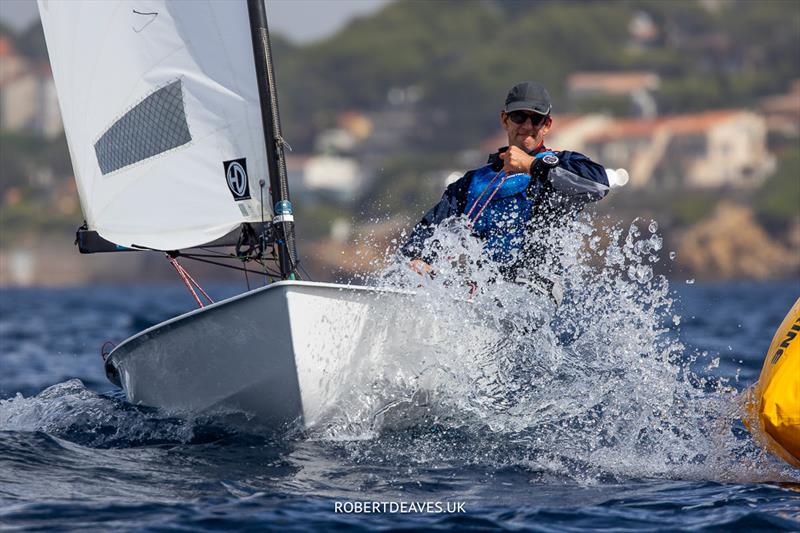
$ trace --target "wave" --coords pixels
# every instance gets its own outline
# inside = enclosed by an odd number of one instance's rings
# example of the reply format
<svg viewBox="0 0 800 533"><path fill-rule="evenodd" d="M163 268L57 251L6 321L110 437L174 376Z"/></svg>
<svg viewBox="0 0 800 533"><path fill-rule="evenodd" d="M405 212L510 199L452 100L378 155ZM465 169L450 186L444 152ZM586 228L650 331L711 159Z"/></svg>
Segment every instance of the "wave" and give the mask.
<svg viewBox="0 0 800 533"><path fill-rule="evenodd" d="M98 394L86 388L80 380L72 379L47 388L36 396L25 397L20 394L13 398L0 401L0 427L3 431L26 433L37 432L92 448L120 448L169 444L196 444L210 442L235 434L235 430L212 418L170 413L153 408L131 405L120 393Z"/></svg>
<svg viewBox="0 0 800 533"><path fill-rule="evenodd" d="M438 343L419 350L384 345L354 362L323 420L305 433L272 434L242 414L196 416L131 405L119 394L96 394L76 379L57 384L32 397L18 397L0 401L0 428L7 432L39 433L91 448L117 448L221 442L236 446L274 446L276 442L307 442L345 456L352 464L485 466L492 469L521 468L538 476L590 484L623 479L694 479L728 481L799 481L800 475L759 449L739 421L741 396L734 379L714 374L715 360L687 349L679 339L680 318L673 310L674 296L665 277L653 274L653 265L665 259L657 225L605 226L585 218L543 237L545 248L559 251L546 257L537 273L560 282L566 298L556 307L549 296L503 280L496 264L480 261L481 245L460 221L438 228L433 240L439 260L433 262L436 277L419 277L399 258L366 282L375 285L415 289L420 320L427 319ZM408 354L400 360L392 352Z"/></svg>

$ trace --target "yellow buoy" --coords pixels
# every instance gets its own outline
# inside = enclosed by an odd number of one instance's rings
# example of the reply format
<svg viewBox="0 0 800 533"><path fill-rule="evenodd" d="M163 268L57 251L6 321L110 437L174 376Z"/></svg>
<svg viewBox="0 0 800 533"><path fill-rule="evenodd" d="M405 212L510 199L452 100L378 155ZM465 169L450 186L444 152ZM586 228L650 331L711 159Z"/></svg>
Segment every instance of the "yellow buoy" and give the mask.
<svg viewBox="0 0 800 533"><path fill-rule="evenodd" d="M781 324L774 337L767 353L758 382L747 390L747 415L744 419L745 424L754 436L772 452L796 467L800 468L800 298L798 298Z"/></svg>

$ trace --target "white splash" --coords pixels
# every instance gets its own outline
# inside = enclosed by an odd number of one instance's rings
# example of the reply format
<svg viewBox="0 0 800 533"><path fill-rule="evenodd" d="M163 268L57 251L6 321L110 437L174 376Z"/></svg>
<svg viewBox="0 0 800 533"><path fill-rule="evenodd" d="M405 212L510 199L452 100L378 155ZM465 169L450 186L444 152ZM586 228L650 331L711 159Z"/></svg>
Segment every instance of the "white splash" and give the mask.
<svg viewBox="0 0 800 533"><path fill-rule="evenodd" d="M176 417L150 410L146 412L123 402L99 395L87 389L79 379L72 379L47 388L36 396L25 397L18 393L14 398L0 401L0 428L6 431L43 432L91 447L132 446L158 442L190 442L195 436L195 424L192 420Z"/></svg>
<svg viewBox="0 0 800 533"><path fill-rule="evenodd" d="M426 250L436 252L432 276L421 276L409 268L407 259L399 257L370 281L377 285L415 289L419 320L437 323L438 347L409 360L391 360L391 348L363 361L327 422L316 429L318 439L367 440L388 431L406 428L458 428L476 439L513 441L516 445L487 461L494 463L525 466L591 482L610 476L631 478L657 477L728 480L795 479L788 469L764 454L740 428L740 395L728 380L697 374L690 369L698 356L688 352L672 329L680 323L665 276L653 275L652 258L661 252L663 240L654 221L642 232L635 221L627 230L616 224L605 228L586 217L539 238L550 252L537 271L548 279L560 278L566 297L556 311L549 296L503 280L497 266L483 257L481 243L471 236L462 219L438 227ZM431 460L442 459L429 451Z"/></svg>

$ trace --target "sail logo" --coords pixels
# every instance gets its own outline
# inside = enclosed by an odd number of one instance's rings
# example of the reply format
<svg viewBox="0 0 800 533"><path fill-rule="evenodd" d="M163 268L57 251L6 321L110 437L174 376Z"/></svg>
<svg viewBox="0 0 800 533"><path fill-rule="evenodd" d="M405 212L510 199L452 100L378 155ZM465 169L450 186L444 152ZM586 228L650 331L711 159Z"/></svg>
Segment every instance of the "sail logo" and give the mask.
<svg viewBox="0 0 800 533"><path fill-rule="evenodd" d="M246 167L246 158L242 158L223 162L228 187L232 193L235 201L250 199L249 184Z"/></svg>

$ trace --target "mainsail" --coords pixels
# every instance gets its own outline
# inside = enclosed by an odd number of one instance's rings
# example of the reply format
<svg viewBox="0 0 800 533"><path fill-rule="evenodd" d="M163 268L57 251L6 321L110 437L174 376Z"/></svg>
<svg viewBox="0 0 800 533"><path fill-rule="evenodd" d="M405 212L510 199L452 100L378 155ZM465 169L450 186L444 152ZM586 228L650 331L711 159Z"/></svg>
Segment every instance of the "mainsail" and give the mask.
<svg viewBox="0 0 800 533"><path fill-rule="evenodd" d="M89 230L120 246L175 250L206 244L220 238L244 223L271 219L269 190L258 183L268 183L265 144L246 2L237 0L197 0L176 3L165 0L125 0L112 2L39 0L39 7L81 203Z"/></svg>

